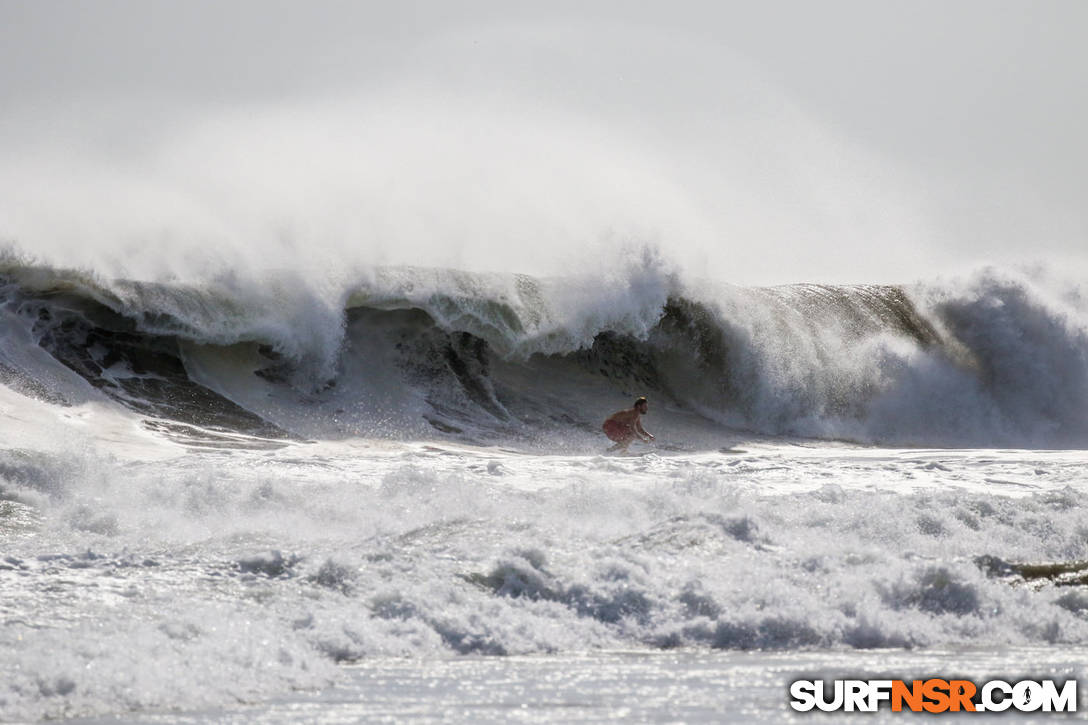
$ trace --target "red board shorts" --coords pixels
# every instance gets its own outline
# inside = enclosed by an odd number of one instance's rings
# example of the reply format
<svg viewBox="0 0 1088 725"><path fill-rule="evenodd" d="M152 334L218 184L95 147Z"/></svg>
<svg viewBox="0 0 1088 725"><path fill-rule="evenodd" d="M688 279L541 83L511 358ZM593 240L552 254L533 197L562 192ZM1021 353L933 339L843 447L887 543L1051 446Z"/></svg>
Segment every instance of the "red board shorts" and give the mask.
<svg viewBox="0 0 1088 725"><path fill-rule="evenodd" d="M618 443L622 443L630 440L634 438L635 434L632 426L624 424L614 420L608 420L603 424L602 429L608 438Z"/></svg>

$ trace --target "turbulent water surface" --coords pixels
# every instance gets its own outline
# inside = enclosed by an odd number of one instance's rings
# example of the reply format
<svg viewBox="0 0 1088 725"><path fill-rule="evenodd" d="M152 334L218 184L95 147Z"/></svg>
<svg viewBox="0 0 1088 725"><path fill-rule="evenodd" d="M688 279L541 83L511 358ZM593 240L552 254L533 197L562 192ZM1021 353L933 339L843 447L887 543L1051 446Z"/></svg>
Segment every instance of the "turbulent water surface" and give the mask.
<svg viewBox="0 0 1088 725"><path fill-rule="evenodd" d="M743 288L684 278L647 263L611 278L550 278L376 266L340 288L316 292L286 272L251 283L232 276L186 282L112 279L7 257L0 267L0 647L0 716L14 720L118 714L181 721L257 716L286 723L294 713L440 718L439 702L475 719L510 719L511 699L494 696L498 668L542 717L592 720L622 711L640 718L718 719L717 703L739 720L784 716L789 673L817 669L844 676L891 666L907 677L1021 667L1025 658L1051 673L1077 675L1074 653L1088 644L1088 455L1088 305L1075 288L1045 277L990 270L962 280L906 286L801 286ZM601 420L645 394L656 445L606 457ZM607 705L631 677L645 685L645 698L594 710L572 679L550 696L541 676L607 674L595 688ZM662 687L681 687L676 700L660 699Z"/></svg>

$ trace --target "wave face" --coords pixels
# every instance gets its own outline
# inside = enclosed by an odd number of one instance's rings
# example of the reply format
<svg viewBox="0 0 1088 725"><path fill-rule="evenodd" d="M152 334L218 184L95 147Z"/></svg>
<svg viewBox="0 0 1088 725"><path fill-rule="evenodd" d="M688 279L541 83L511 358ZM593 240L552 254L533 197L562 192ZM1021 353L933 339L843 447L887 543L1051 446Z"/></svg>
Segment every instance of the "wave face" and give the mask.
<svg viewBox="0 0 1088 725"><path fill-rule="evenodd" d="M767 435L844 439L869 443L943 446L1082 447L1088 444L1088 313L1078 288L991 269L964 281L910 287L797 285L771 288L742 288L681 279L654 259L644 258L610 278L547 278L411 268L373 268L342 289L319 291L286 273L250 283L228 276L200 284L107 280L85 273L9 260L0 266L1 379L10 387L60 405L104 394L152 420L271 437L370 435L392 437L448 435L472 440L577 443L594 434L602 416L635 394L649 394L662 413Z"/></svg>

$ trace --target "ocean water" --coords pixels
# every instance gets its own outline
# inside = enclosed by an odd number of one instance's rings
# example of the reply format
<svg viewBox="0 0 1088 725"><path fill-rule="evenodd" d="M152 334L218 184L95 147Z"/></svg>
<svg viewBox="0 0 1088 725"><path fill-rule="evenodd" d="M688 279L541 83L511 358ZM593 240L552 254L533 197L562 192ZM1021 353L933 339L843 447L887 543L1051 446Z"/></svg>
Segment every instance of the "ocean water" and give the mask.
<svg viewBox="0 0 1088 725"><path fill-rule="evenodd" d="M910 285L742 287L681 275L647 254L622 274L543 277L395 266L369 267L342 284L318 287L285 272L250 280L232 274L150 281L63 268L9 253L0 266L0 714L4 721L70 718L93 722L632 721L752 722L789 718L787 683L799 676L1082 676L1088 642L1088 306L1077 285L1046 273L988 269L962 279ZM648 395L654 445L635 444L628 455L609 455L599 423L638 395Z"/></svg>

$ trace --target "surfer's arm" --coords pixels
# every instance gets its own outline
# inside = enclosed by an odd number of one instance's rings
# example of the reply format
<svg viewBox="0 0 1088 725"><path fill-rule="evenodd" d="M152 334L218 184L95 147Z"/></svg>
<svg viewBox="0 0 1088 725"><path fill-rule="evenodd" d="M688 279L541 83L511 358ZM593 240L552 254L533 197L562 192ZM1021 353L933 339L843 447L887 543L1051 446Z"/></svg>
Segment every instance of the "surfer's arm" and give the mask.
<svg viewBox="0 0 1088 725"><path fill-rule="evenodd" d="M646 431L643 427L640 420L636 420L635 425L635 430L642 435L645 436L644 440L653 440L654 436Z"/></svg>

